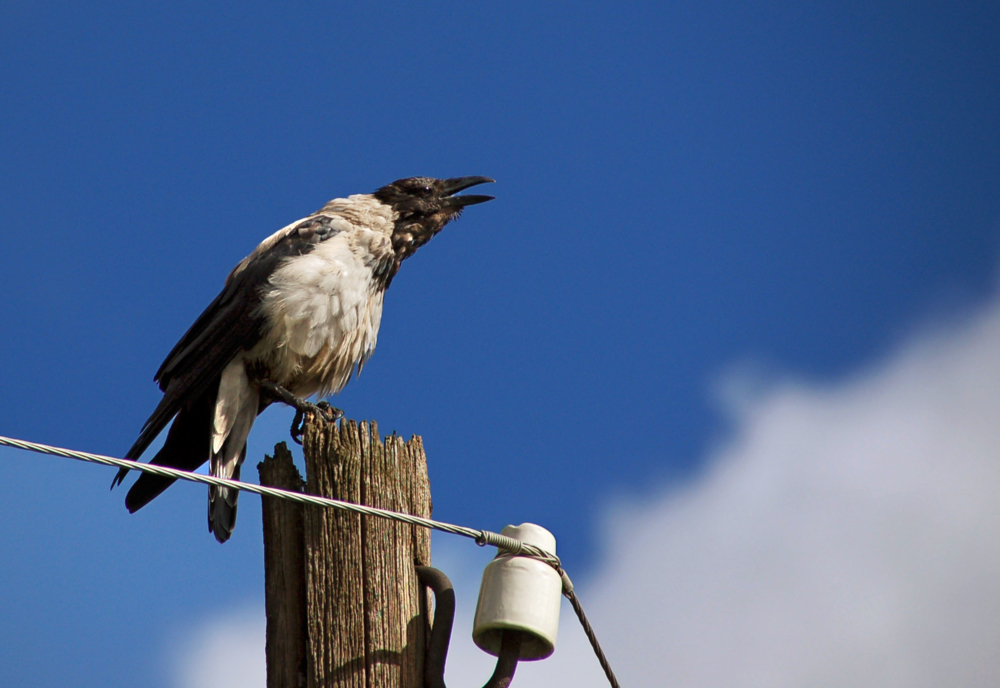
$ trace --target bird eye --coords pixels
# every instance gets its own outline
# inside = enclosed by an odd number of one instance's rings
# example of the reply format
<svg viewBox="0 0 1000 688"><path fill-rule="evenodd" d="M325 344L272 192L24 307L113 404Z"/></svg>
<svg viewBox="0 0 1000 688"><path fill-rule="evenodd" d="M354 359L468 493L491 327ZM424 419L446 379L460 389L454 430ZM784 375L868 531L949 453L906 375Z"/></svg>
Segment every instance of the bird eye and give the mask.
<svg viewBox="0 0 1000 688"><path fill-rule="evenodd" d="M431 186L430 185L426 185L422 187L421 187L420 191L421 195L425 196L429 196L432 194L433 190Z"/></svg>

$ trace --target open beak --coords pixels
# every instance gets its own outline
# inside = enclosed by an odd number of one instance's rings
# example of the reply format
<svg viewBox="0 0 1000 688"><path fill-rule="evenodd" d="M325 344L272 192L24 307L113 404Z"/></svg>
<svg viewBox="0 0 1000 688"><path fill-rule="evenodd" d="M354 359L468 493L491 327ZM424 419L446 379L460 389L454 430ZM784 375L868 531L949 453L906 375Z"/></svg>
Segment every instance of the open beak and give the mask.
<svg viewBox="0 0 1000 688"><path fill-rule="evenodd" d="M460 208L467 206L485 202L494 199L494 196L482 195L471 195L454 196L454 194L473 186L485 183L495 183L495 180L484 176L467 176L444 180L442 190L447 197L448 205Z"/></svg>

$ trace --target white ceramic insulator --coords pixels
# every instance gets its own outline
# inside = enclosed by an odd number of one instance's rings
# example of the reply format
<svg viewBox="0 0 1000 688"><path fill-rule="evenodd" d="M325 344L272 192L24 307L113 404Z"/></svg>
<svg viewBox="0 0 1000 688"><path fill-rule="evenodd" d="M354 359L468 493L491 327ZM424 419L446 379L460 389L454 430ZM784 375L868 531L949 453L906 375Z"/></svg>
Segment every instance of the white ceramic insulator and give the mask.
<svg viewBox="0 0 1000 688"><path fill-rule="evenodd" d="M495 656L499 654L504 629L522 632L519 660L534 660L547 658L555 649L562 592L562 582L560 576L550 565L531 557L515 556L501 551L485 568L474 621L473 640L484 651ZM502 530L502 534L555 554L557 545L554 536L543 527L528 522L519 526L509 525Z"/></svg>

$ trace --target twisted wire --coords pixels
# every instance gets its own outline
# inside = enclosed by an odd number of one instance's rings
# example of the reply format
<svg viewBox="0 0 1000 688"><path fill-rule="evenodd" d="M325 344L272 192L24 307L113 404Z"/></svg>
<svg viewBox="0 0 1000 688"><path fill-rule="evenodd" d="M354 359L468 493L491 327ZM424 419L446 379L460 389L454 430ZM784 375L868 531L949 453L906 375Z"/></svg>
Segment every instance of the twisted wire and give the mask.
<svg viewBox="0 0 1000 688"><path fill-rule="evenodd" d="M566 593L565 582L569 578L564 576L564 594L569 600L573 609L576 614L579 621L612 688L620 688L618 681L603 651L596 635L588 620L581 604L575 592L572 588Z"/></svg>
<svg viewBox="0 0 1000 688"><path fill-rule="evenodd" d="M186 471L168 467L73 450L0 436L0 445L38 453L150 473L154 475L210 485L226 487L303 504L339 509L358 514L379 517L428 528L473 539L480 546L490 545L512 555L532 557L551 565L561 576L563 595L568 598L612 687L619 688L617 680L577 597L572 583L557 556L538 547L492 531L479 530L404 513L328 498Z"/></svg>

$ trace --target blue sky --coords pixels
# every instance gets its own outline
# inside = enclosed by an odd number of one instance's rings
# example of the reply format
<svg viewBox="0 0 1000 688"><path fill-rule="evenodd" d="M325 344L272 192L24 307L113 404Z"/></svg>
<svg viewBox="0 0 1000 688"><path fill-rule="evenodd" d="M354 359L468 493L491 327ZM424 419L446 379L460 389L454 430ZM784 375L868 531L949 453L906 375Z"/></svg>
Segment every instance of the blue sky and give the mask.
<svg viewBox="0 0 1000 688"><path fill-rule="evenodd" d="M336 402L353 418L375 418L383 430L425 436L437 518L487 529L530 520L550 528L574 577L599 579L607 505L639 503L698 480L735 427L719 401L720 382L735 374L764 384L788 374L832 386L879 365L930 323L943 327L991 303L1000 253L1000 9L993 3L791 3L766 7L735 3L551 3L542 7L433 3L362 6L182 3L133 5L9 2L0 7L0 174L5 226L0 308L1 434L121 456L160 397L151 376L174 343L217 292L227 272L265 236L335 197L370 191L401 176L489 174L497 201L474 208L405 264L388 293L377 353ZM0 449L7 487L0 500L4 564L0 569L0 683L7 685L173 685L172 648L201 618L260 603L262 590L259 501L245 497L234 539L220 548L205 528L204 489L179 485L136 516L124 512L124 491L107 492L112 470ZM254 428L249 466L285 435L290 414L272 409Z"/></svg>

